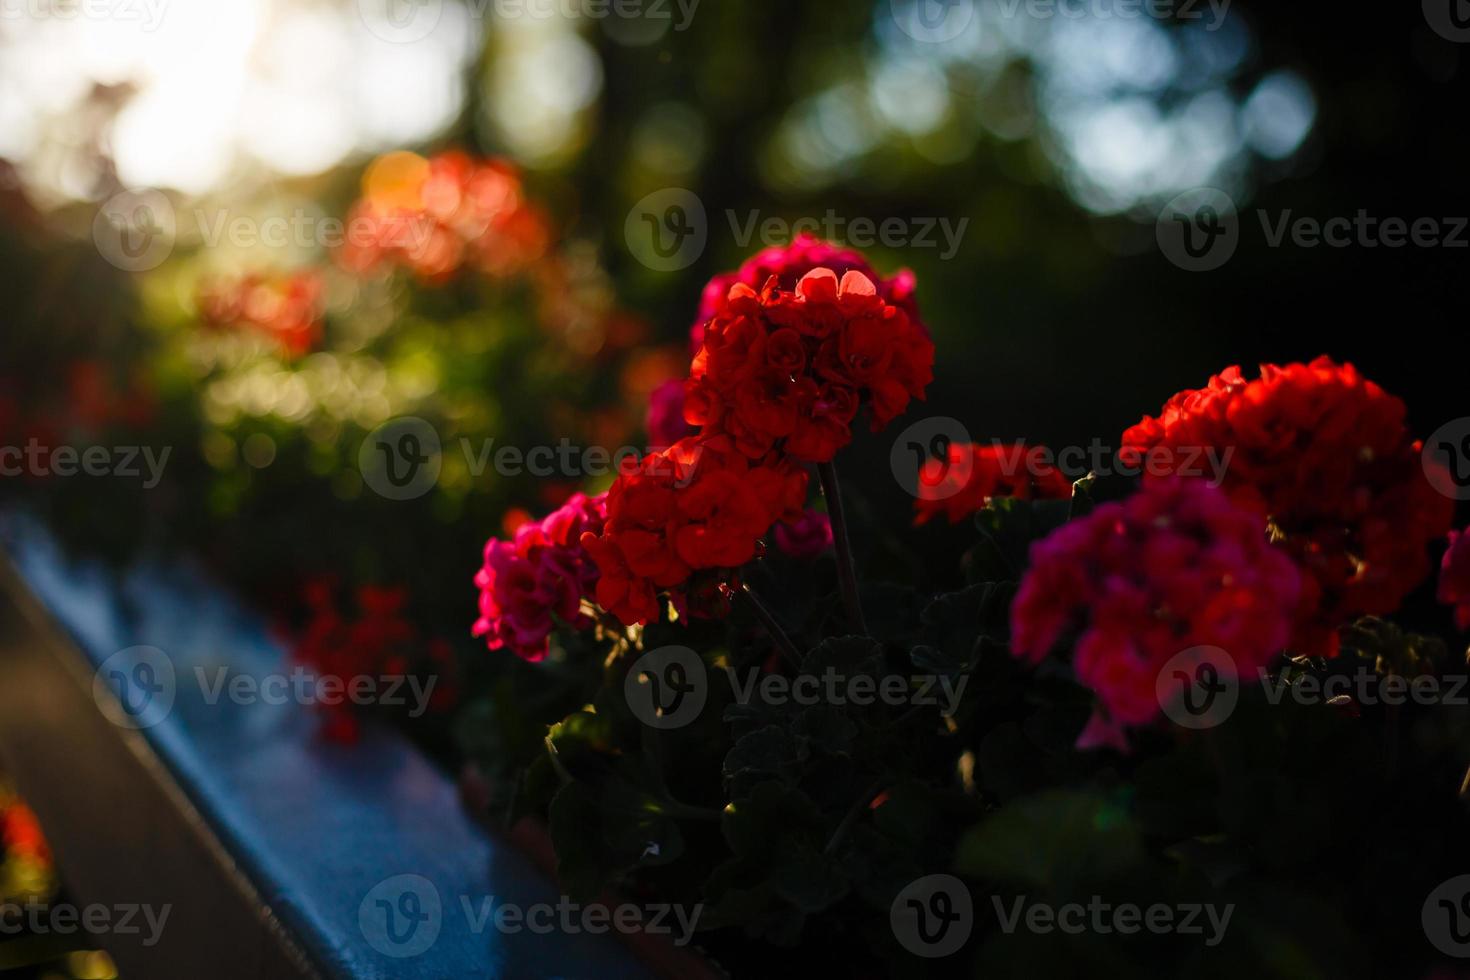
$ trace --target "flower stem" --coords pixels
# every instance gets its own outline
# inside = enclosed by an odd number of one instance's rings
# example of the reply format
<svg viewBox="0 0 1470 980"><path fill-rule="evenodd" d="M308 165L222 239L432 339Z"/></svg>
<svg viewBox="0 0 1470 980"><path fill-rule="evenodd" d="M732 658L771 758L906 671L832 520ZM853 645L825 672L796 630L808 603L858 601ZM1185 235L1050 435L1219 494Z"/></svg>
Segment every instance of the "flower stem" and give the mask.
<svg viewBox="0 0 1470 980"><path fill-rule="evenodd" d="M802 658L800 651L770 610L747 585L741 585L737 593L749 607L793 668L800 669Z"/></svg>
<svg viewBox="0 0 1470 980"><path fill-rule="evenodd" d="M818 471L833 533L840 587L844 605L850 621L850 625L858 634L867 635L868 631L861 604L851 546L838 477L834 461L817 464Z"/></svg>
<svg viewBox="0 0 1470 980"><path fill-rule="evenodd" d="M657 799L664 814L677 819L716 821L723 819L723 811L719 810L685 804L664 796Z"/></svg>

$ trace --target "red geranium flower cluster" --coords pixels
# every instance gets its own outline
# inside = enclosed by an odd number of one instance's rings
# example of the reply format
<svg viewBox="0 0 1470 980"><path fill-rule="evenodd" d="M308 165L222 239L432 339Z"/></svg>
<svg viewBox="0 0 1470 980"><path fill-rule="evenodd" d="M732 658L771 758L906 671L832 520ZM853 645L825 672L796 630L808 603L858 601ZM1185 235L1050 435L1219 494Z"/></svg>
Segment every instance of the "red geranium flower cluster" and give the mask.
<svg viewBox="0 0 1470 980"><path fill-rule="evenodd" d="M1076 634L1074 669L1079 680L1097 693L1102 714L1088 730L1094 738L1103 730L1148 724L1161 712L1156 686L1161 668L1177 655L1195 646L1216 646L1228 652L1241 676L1252 676L1285 646L1300 585L1293 563L1265 540L1258 518L1200 480L1163 479L1147 481L1139 492L1121 503L1103 504L1086 517L1068 523L1032 547L1030 565L1011 608L1013 654L1037 664L1067 637Z"/></svg>
<svg viewBox="0 0 1470 980"><path fill-rule="evenodd" d="M758 460L773 450L802 461L827 462L852 439L850 427L862 404L867 404L872 430L880 430L905 409L912 398L922 398L932 378L934 345L903 309L884 300L871 279L856 270L839 277L832 269L820 268L803 275L793 291L782 289L773 277L759 293L742 282L731 287L720 313L709 322L701 349L695 357L688 386L685 418L708 435L726 435L743 454Z"/></svg>
<svg viewBox="0 0 1470 980"><path fill-rule="evenodd" d="M666 450L648 455L617 478L607 497L607 522L600 533L584 533L582 542L598 568L597 603L626 624L644 624L659 618L658 595L668 593L681 611L689 610L687 584L696 571L737 569L757 556L761 538L777 520L799 520L806 497L807 474L784 459L749 460L723 438L685 438Z"/></svg>
<svg viewBox="0 0 1470 980"><path fill-rule="evenodd" d="M705 328L709 321L722 314L732 287L740 283L759 290L774 276L780 289L793 290L803 276L817 268L828 268L841 276L856 270L874 283L885 301L900 308L927 334L920 320L915 295L916 280L912 272L904 268L891 278L886 278L877 273L861 253L833 245L803 231L789 245L768 247L745 262L734 272L717 275L707 284L703 292L698 318L691 330L691 348L696 352L703 344Z"/></svg>
<svg viewBox="0 0 1470 980"><path fill-rule="evenodd" d="M1014 497L1022 499L1069 499L1072 494L1072 483L1050 462L1044 447L1028 446L1023 443L1004 444L993 442L989 444L949 444L945 459L930 458L920 467L914 524L919 527L942 515L951 525L967 520L996 497Z"/></svg>
<svg viewBox="0 0 1470 980"><path fill-rule="evenodd" d="M1450 531L1449 546L1442 560L1440 577L1437 594L1439 601L1452 606L1457 627L1463 631L1470 631L1470 529L1458 531Z"/></svg>
<svg viewBox="0 0 1470 980"><path fill-rule="evenodd" d="M492 279L517 275L545 254L550 242L549 220L526 199L518 169L503 159L476 160L462 151L449 151L426 160L409 153L392 153L375 161L364 175L364 196L350 209L344 246L337 255L341 264L354 273L367 274L388 266L404 266L425 282L442 284L467 265Z"/></svg>
<svg viewBox="0 0 1470 980"><path fill-rule="evenodd" d="M523 660L537 662L545 658L557 619L579 630L592 624L581 608L583 599L591 597L597 583L597 571L581 543L584 533L601 533L606 515L606 495L593 498L579 493L540 522L529 521L517 528L509 541L492 538L485 546L483 567L474 580L480 591L480 617L473 627L473 635L485 638L490 650L508 648Z"/></svg>
<svg viewBox="0 0 1470 980"><path fill-rule="evenodd" d="M141 371L136 371L120 385L114 371L101 360L84 359L71 362L67 367L67 400L61 423L65 426L75 426L94 432L112 425L120 425L131 428L144 428L154 421L158 408L158 397L151 384Z"/></svg>
<svg viewBox="0 0 1470 980"><path fill-rule="evenodd" d="M767 251L734 275L716 278L707 292L709 323L687 381L658 389L651 401L647 428L656 442L667 436L673 443L626 467L607 494L604 525L583 531L580 541L595 567L595 603L629 626L657 620L665 596L681 616L722 614L740 568L763 552L763 537L776 524L778 544L793 555L814 556L832 543L832 529L823 515L804 512L808 478L799 461L826 462L851 438L850 425L865 403L876 431L924 392L932 377L934 346L913 313L911 276L884 283L857 253L844 252L806 236L788 250ZM550 601L527 587L525 613L530 622ZM485 633L504 615L499 599L480 621ZM702 426L699 434L685 435L684 424ZM812 267L824 259L839 267ZM762 276L759 294L751 285ZM682 401L682 422L674 413Z"/></svg>
<svg viewBox="0 0 1470 980"><path fill-rule="evenodd" d="M1337 653L1336 627L1362 614L1389 614L1429 572L1428 543L1445 535L1453 518L1453 502L1435 491L1422 470L1420 448L1406 429L1404 404L1351 367L1322 357L1308 364L1262 365L1260 378L1249 382L1236 366L1211 379L1206 388L1175 394L1158 418L1146 418L1123 434L1124 454L1137 457L1155 447L1187 451L1209 447L1229 454L1222 487L1233 501L1260 516L1272 539L1288 551L1303 573L1304 582L1291 649L1299 654L1333 656Z"/></svg>
<svg viewBox="0 0 1470 980"><path fill-rule="evenodd" d="M288 356L297 357L312 351L321 340L323 308L323 281L318 271L305 271L287 275L271 276L252 274L228 281L207 282L201 287L196 302L204 325L213 328L244 328L258 331L277 343Z"/></svg>
<svg viewBox="0 0 1470 980"><path fill-rule="evenodd" d="M349 691L352 677L418 676L436 677L428 708L439 711L449 706L456 698L453 655L448 643L437 637L426 637L406 615L407 590L395 587L360 586L354 593L356 610L343 611L335 581L324 578L307 584L303 594L311 617L291 649L291 661L315 673L318 678L335 678ZM352 701L345 699L339 704L319 703L326 713L325 734L336 741L352 741L358 736L359 726Z"/></svg>

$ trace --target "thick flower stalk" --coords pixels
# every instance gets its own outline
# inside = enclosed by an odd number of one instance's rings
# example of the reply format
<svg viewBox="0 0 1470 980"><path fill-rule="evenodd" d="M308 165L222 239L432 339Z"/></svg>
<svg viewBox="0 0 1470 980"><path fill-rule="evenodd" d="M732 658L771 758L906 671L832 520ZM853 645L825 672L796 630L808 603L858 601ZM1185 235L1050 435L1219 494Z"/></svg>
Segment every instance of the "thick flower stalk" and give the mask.
<svg viewBox="0 0 1470 980"><path fill-rule="evenodd" d="M1263 365L1258 380L1247 380L1236 366L1211 379L1205 388L1176 393L1157 418L1146 418L1123 434L1123 455L1137 459L1151 450L1172 452L1178 460L1202 449L1212 449L1228 460L1221 487L1235 503L1259 516L1262 528L1295 560L1304 578L1291 649L1301 655L1335 656L1339 645L1335 628L1359 616L1389 614L1429 573L1428 543L1446 535L1453 517L1453 502L1435 491L1423 472L1419 445L1406 429L1404 404L1347 365L1322 357L1308 364Z"/></svg>
<svg viewBox="0 0 1470 980"><path fill-rule="evenodd" d="M1127 501L1102 505L1087 517L1068 523L1032 547L1031 563L1014 601L1011 614L1013 654L1034 664L1075 639L1074 669L1078 680L1097 694L1098 713L1085 736L1090 740L1117 741L1104 734L1153 722L1162 712L1156 685L1162 668L1176 655L1200 645L1225 649L1242 679L1251 677L1282 650L1291 632L1291 618L1301 581L1290 559L1262 536L1258 518L1201 481L1163 479L1149 481Z"/></svg>

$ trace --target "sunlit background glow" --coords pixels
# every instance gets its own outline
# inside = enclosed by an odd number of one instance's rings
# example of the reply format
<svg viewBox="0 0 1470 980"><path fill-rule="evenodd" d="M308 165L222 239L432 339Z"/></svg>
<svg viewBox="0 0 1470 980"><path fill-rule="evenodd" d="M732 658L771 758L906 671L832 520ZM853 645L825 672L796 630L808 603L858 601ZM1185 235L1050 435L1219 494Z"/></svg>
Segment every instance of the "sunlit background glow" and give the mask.
<svg viewBox="0 0 1470 980"><path fill-rule="evenodd" d="M387 40L357 1L296 5L283 0L137 0L134 18L0 18L0 156L15 161L40 204L94 199L118 186L163 188L197 197L255 177L312 175L387 149L430 141L460 120L472 93L478 110L469 125L481 140L532 168L565 165L588 143L605 79L590 20L560 16L495 20L486 5L445 1L431 31L407 44ZM1303 146L1316 120L1316 99L1307 82L1288 70L1276 71L1245 90L1237 83L1254 56L1255 41L1246 23L1234 15L1177 24L1146 17L1030 16L1026 5L980 0L965 30L946 42L920 41L907 34L881 0L869 43L792 102L759 155L762 177L772 190L813 192L862 175L875 159L897 148L933 165L962 161L982 139L1034 140L1061 185L1079 205L1097 214L1140 213L1182 190L1207 184L1248 193L1253 160L1286 161ZM631 144L636 163L659 175L686 176L704 163L701 113L670 102L649 109ZM647 25L607 22L601 27L614 42L636 46L658 41ZM467 71L484 54L484 71Z"/></svg>
<svg viewBox="0 0 1470 980"><path fill-rule="evenodd" d="M855 75L848 74L793 105L779 127L764 163L768 181L795 189L815 190L860 173L872 152L899 139L931 163L947 163L968 153L986 133L1005 142L1035 137L1076 203L1100 215L1152 207L1181 191L1207 184L1238 193L1247 190L1253 154L1281 161L1301 148L1315 122L1316 101L1307 82L1288 70L1269 75L1242 99L1232 86L1253 55L1254 40L1244 22L1232 16L1170 25L1150 17L1026 16L1026 5L984 0L962 33L947 41L915 40L892 18L875 18L874 42Z"/></svg>
<svg viewBox="0 0 1470 980"><path fill-rule="evenodd" d="M27 184L43 199L91 199L106 185L101 162L110 154L123 186L165 188L199 196L257 168L290 176L319 173L353 156L429 139L453 123L464 104L465 70L480 46L479 25L462 6L447 3L433 33L414 44L394 44L371 31L353 3L338 6L289 4L281 0L165 0L154 24L145 19L29 17L0 19L0 155L19 163ZM110 125L103 112L114 101L122 105Z"/></svg>

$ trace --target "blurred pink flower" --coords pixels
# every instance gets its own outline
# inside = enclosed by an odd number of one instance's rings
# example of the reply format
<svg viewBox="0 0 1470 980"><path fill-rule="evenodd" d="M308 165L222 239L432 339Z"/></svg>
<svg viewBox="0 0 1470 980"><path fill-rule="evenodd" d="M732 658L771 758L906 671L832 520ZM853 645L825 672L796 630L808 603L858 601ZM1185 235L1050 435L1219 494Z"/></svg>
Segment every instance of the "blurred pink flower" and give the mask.
<svg viewBox="0 0 1470 980"><path fill-rule="evenodd" d="M685 384L684 379L671 379L662 383L652 392L646 419L646 426L650 446L659 449L670 447L686 436L693 434L695 430L684 418Z"/></svg>
<svg viewBox="0 0 1470 980"><path fill-rule="evenodd" d="M829 518L825 513L808 508L797 521L777 523L774 528L774 537L778 549L787 556L798 559L811 559L823 553L833 542L833 534Z"/></svg>
<svg viewBox="0 0 1470 980"><path fill-rule="evenodd" d="M1470 529L1449 532L1449 547L1442 560L1438 592L1438 600L1454 607L1454 616L1457 627L1463 631L1470 631Z"/></svg>

